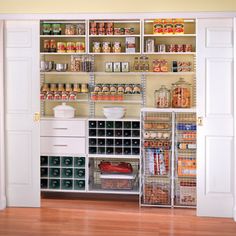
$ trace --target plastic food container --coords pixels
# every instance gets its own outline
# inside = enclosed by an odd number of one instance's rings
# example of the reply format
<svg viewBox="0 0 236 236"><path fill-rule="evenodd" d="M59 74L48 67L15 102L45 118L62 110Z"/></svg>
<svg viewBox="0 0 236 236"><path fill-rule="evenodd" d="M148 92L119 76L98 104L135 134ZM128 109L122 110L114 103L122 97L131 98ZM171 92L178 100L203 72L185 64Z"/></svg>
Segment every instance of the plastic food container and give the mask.
<svg viewBox="0 0 236 236"><path fill-rule="evenodd" d="M102 174L100 175L101 181L101 187L102 189L113 190L129 190L133 189L135 179L135 175L133 174Z"/></svg>
<svg viewBox="0 0 236 236"><path fill-rule="evenodd" d="M156 90L155 91L155 107L160 108L166 108L170 107L170 103L171 101L170 96L170 92L163 84L160 89Z"/></svg>
<svg viewBox="0 0 236 236"><path fill-rule="evenodd" d="M54 117L59 118L74 118L75 114L75 109L72 107L65 104L67 103L62 103L62 105L59 105L53 108L54 113Z"/></svg>

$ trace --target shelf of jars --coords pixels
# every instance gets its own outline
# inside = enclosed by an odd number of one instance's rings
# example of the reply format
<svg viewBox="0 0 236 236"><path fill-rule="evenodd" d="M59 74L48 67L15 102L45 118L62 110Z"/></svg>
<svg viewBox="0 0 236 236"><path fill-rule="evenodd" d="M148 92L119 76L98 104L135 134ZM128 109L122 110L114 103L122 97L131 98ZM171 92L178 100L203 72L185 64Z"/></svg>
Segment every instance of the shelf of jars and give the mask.
<svg viewBox="0 0 236 236"><path fill-rule="evenodd" d="M45 72L41 71L40 74L43 75L60 75L58 76L63 75L68 75L83 76L88 76L92 73L90 72L81 72L65 71L60 72L58 71L51 71Z"/></svg>
<svg viewBox="0 0 236 236"><path fill-rule="evenodd" d="M143 37L196 37L196 34L170 34L172 35L166 34L167 35L163 34L144 34Z"/></svg>
<svg viewBox="0 0 236 236"><path fill-rule="evenodd" d="M40 38L84 38L87 36L85 35L40 35Z"/></svg>

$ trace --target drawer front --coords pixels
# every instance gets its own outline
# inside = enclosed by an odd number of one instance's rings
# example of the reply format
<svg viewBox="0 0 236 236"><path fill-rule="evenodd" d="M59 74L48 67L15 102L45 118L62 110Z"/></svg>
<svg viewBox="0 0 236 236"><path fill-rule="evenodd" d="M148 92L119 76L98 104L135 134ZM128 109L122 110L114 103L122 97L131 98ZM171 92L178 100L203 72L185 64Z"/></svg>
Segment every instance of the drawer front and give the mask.
<svg viewBox="0 0 236 236"><path fill-rule="evenodd" d="M56 136L54 137L61 136L68 136L81 137L85 137L86 135L86 122L85 120L73 121L74 120L69 121L65 121L49 120L42 120L40 124L41 127L40 132L41 132L40 135L43 136Z"/></svg>
<svg viewBox="0 0 236 236"><path fill-rule="evenodd" d="M86 154L86 139L84 138L71 138L51 137L41 137L40 141L41 141L40 145L40 149L41 155L75 155Z"/></svg>

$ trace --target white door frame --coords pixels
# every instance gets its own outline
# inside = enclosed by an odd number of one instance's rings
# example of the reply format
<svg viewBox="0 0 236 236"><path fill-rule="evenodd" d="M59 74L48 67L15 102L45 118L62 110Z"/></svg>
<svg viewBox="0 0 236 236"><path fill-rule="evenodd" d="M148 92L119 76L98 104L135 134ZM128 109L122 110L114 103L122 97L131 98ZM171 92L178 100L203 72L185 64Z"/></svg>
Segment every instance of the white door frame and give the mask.
<svg viewBox="0 0 236 236"><path fill-rule="evenodd" d="M4 95L3 91L4 85L4 79L3 62L3 58L4 54L3 45L4 34L3 31L4 25L4 21L0 21L0 210L5 208L6 206L6 202L5 183L5 155L4 150L5 146L4 137L4 128L5 130L4 123Z"/></svg>
<svg viewBox="0 0 236 236"><path fill-rule="evenodd" d="M73 14L0 14L0 20L16 20L53 19L127 19L134 18L138 19L153 18L213 18L219 17L218 18L230 17L234 18L234 33L236 36L236 12L188 12L190 13L182 12L176 13L119 13L115 14L101 13L81 14L83 13ZM4 136L4 108L3 83L4 79L3 72L3 64L0 59L0 210L6 208L5 184L6 180L4 171L5 171ZM233 214L234 219L236 222L236 151L234 157L234 196L235 202ZM236 118L236 96L234 96L234 108L235 120ZM3 51L1 47L0 52L0 58L3 56ZM236 58L236 47L234 47L234 58ZM236 83L234 83L234 94L236 94ZM234 125L234 136L236 136L236 125ZM234 150L236 150L236 139L234 139ZM236 63L234 59L234 71L236 71ZM234 45L236 45L236 37L234 37ZM234 74L234 82L236 79L235 72ZM1 34L1 27L0 30L0 37L2 37ZM0 48L1 46L1 39L0 41Z"/></svg>

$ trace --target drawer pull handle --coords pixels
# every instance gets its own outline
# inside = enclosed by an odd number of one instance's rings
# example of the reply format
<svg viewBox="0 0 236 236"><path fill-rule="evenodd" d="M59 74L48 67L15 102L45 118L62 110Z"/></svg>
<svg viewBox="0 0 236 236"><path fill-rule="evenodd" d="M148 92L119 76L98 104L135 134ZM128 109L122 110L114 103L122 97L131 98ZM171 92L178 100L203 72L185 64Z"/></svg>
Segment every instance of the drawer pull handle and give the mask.
<svg viewBox="0 0 236 236"><path fill-rule="evenodd" d="M55 130L67 130L69 128L52 128Z"/></svg>
<svg viewBox="0 0 236 236"><path fill-rule="evenodd" d="M67 147L69 145L65 145L61 144L63 145L57 144L56 144L52 146L59 147Z"/></svg>

